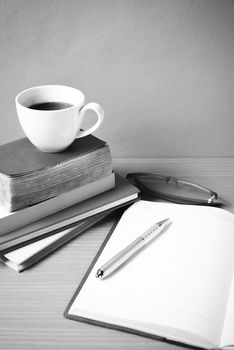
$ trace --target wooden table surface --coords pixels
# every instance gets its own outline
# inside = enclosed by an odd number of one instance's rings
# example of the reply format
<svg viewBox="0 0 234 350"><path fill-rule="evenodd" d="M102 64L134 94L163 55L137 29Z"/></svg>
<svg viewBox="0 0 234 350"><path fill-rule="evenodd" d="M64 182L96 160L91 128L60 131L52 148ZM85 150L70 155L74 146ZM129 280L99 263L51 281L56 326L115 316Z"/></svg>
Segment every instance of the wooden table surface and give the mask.
<svg viewBox="0 0 234 350"><path fill-rule="evenodd" d="M113 219L108 219L66 245L36 265L20 274L0 263L0 350L15 349L29 350L40 349L129 349L169 349L181 349L181 347L118 331L103 328L73 321L63 318L63 312L113 223ZM225 202L225 209L234 213L234 159L227 158L177 159L163 159L114 159L114 169L123 175L133 171L149 171L161 174L179 176L185 179L199 183L216 191Z"/></svg>

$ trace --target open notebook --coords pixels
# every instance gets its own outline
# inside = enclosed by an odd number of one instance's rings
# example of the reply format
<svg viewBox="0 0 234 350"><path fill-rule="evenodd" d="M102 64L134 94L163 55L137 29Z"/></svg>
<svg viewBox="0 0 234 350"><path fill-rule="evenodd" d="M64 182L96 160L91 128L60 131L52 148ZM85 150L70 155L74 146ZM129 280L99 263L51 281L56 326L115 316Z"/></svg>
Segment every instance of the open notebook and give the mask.
<svg viewBox="0 0 234 350"><path fill-rule="evenodd" d="M161 337L166 339L206 348L233 346L234 342L234 280L233 276L234 268L234 215L222 209L206 207L139 201L126 210L114 231L110 233L99 252L68 306L64 315L68 318L156 338ZM142 233L154 223L169 217L172 222L171 226L157 239L153 241L131 260L116 272L105 279L101 280L95 277L97 270L108 260Z"/></svg>

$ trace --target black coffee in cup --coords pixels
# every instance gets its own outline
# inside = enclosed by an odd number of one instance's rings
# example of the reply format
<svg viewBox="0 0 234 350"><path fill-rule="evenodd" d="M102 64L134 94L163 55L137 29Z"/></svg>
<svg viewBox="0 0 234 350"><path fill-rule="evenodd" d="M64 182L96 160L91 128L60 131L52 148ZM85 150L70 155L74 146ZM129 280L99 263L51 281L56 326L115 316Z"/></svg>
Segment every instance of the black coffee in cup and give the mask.
<svg viewBox="0 0 234 350"><path fill-rule="evenodd" d="M57 110L65 109L73 106L72 104L64 102L39 102L41 103L36 103L29 106L28 107L28 108L36 110L42 110L46 111Z"/></svg>

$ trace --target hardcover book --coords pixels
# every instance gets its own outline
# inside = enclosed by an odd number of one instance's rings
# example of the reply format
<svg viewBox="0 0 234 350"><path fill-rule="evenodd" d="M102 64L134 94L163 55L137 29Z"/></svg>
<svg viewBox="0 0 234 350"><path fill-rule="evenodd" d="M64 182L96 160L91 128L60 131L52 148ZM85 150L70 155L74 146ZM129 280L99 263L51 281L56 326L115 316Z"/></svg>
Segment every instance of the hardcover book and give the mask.
<svg viewBox="0 0 234 350"><path fill-rule="evenodd" d="M0 146L0 205L7 211L15 211L43 201L102 178L112 173L112 162L110 150L107 144L103 141L91 135L89 135L83 138L76 139L69 148L62 152L52 154L41 152L26 138L11 142Z"/></svg>

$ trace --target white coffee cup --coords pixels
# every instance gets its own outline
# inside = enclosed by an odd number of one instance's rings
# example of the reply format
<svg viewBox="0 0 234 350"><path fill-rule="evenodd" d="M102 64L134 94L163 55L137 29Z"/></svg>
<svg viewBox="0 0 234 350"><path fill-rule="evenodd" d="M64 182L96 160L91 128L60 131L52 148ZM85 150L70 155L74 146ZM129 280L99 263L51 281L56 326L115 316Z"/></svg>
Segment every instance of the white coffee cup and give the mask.
<svg viewBox="0 0 234 350"><path fill-rule="evenodd" d="M75 88L58 85L45 85L30 88L19 93L15 98L17 112L20 123L28 139L39 149L44 152L54 153L62 151L68 147L75 139L83 137L95 131L101 124L104 118L104 110L98 103L89 103L85 105L85 97L83 93ZM97 115L97 120L95 124L86 130L82 131L80 129L87 110L93 110ZM44 103L53 104L54 108L63 106L65 108L45 110L39 109L34 109L36 104L46 104Z"/></svg>

